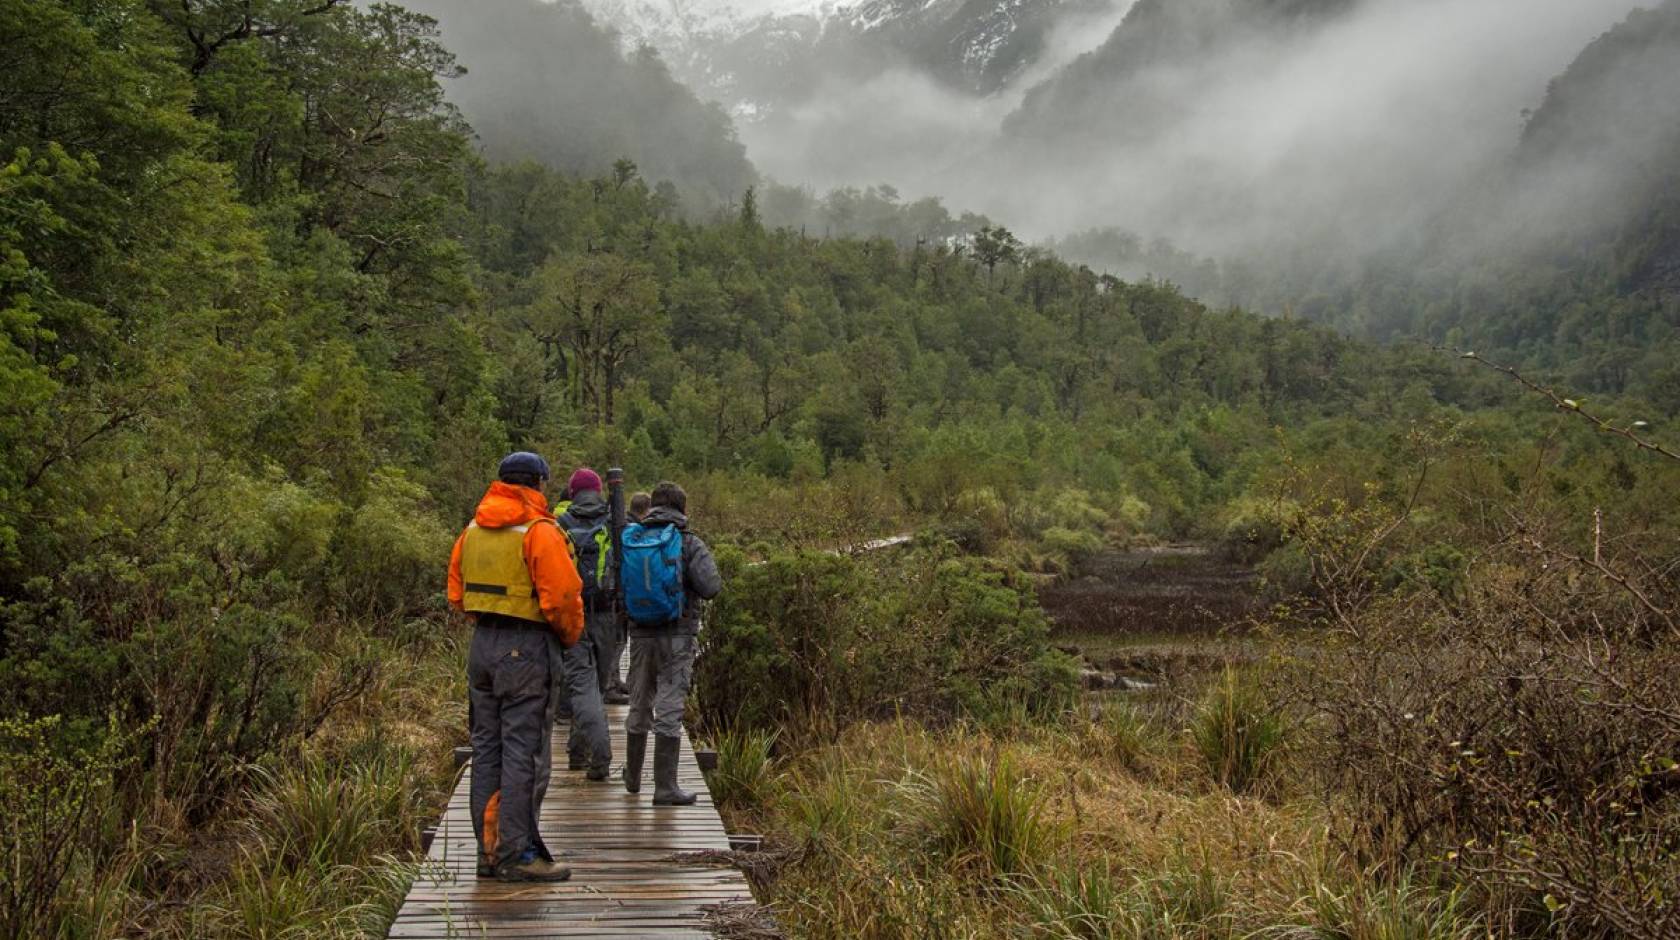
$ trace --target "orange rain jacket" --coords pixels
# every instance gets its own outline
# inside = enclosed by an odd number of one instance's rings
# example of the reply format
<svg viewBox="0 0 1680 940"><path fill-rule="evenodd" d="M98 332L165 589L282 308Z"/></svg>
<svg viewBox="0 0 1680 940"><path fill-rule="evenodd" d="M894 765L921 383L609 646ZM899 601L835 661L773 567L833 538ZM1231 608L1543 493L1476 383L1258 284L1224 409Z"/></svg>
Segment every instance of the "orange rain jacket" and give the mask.
<svg viewBox="0 0 1680 940"><path fill-rule="evenodd" d="M555 524L531 525L523 540L523 556L540 600L542 611L552 630L567 648L575 644L582 634L585 625L581 583L567 539ZM538 490L497 481L492 483L476 510L475 521L480 527L497 528L526 524L538 520L554 521L543 495ZM448 575L447 597L456 610L463 610L464 586L460 569L464 530L453 546Z"/></svg>

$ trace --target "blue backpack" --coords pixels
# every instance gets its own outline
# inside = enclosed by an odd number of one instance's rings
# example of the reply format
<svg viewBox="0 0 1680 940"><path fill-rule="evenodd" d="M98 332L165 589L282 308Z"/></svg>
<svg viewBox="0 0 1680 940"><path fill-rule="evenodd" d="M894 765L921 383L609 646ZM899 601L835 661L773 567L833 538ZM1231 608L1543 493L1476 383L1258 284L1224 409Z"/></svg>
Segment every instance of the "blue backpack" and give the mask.
<svg viewBox="0 0 1680 940"><path fill-rule="evenodd" d="M683 534L676 525L648 527L632 523L622 532L622 551L621 584L627 612L631 620L640 625L660 625L678 620L683 612L682 558Z"/></svg>

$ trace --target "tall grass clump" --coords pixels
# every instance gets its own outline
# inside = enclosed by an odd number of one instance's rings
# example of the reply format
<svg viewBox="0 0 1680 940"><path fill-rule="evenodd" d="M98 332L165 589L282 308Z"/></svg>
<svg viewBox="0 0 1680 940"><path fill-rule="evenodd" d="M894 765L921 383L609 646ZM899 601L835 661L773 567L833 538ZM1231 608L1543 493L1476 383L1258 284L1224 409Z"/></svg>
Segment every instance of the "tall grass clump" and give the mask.
<svg viewBox="0 0 1680 940"><path fill-rule="evenodd" d="M1306 934L1318 940L1472 940L1489 935L1482 916L1474 912L1466 901L1464 889L1445 890L1427 882L1417 881L1409 874L1388 883L1366 878L1340 892L1320 883L1310 901L1314 918Z"/></svg>
<svg viewBox="0 0 1680 940"><path fill-rule="evenodd" d="M1014 887L1036 935L1075 940L1219 940L1239 935L1231 906L1228 878L1204 865L1193 866L1181 858L1171 867L1150 877L1122 874L1107 860L1092 865L1077 859L1054 865L1039 874L1016 881Z"/></svg>
<svg viewBox="0 0 1680 940"><path fill-rule="evenodd" d="M245 823L254 843L262 846L267 859L290 870L320 866L362 865L379 856L418 849L418 831L426 814L409 755L401 749L380 746L358 761L332 761L314 756L277 771L260 770L258 792L250 799L250 814Z"/></svg>
<svg viewBox="0 0 1680 940"><path fill-rule="evenodd" d="M1131 702L1110 702L1104 704L1094 718L1083 730L1083 737L1092 751L1131 773L1140 773L1146 769L1150 758L1160 744L1160 733L1143 711Z"/></svg>
<svg viewBox="0 0 1680 940"><path fill-rule="evenodd" d="M771 754L778 734L732 729L717 736L716 743L718 762L708 781L712 795L720 806L738 809L757 808L773 793L776 776Z"/></svg>
<svg viewBox="0 0 1680 940"><path fill-rule="evenodd" d="M1284 722L1267 704L1257 689L1243 681L1235 669L1227 668L1194 713L1190 731L1196 749L1215 781L1236 793L1250 792L1268 776L1285 739Z"/></svg>
<svg viewBox="0 0 1680 940"><path fill-rule="evenodd" d="M1012 759L1005 755L991 762L983 758L960 757L934 770L923 791L921 808L934 851L957 867L971 868L997 878L1030 873L1043 862L1058 842L1062 830L1046 816L1046 801L1042 786L1024 775Z"/></svg>

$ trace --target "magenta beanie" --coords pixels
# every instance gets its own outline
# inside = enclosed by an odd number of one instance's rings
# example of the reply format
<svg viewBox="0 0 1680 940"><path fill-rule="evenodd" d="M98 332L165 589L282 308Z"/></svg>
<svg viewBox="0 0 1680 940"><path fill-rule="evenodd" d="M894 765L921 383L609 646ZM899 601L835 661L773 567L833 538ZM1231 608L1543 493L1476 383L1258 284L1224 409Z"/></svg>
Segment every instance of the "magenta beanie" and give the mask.
<svg viewBox="0 0 1680 940"><path fill-rule="evenodd" d="M599 492L602 488L602 483L598 474L590 468L580 468L573 473L568 482L568 491L573 494L591 490Z"/></svg>

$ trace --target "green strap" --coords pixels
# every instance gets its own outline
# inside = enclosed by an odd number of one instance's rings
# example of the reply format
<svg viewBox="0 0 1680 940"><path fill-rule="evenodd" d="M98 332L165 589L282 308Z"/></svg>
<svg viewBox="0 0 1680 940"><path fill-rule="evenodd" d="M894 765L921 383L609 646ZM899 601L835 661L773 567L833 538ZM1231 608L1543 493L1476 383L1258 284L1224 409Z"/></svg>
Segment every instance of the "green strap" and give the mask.
<svg viewBox="0 0 1680 940"><path fill-rule="evenodd" d="M606 527L596 531L596 540L598 548L597 567L597 584L604 584L609 548L610 537Z"/></svg>

